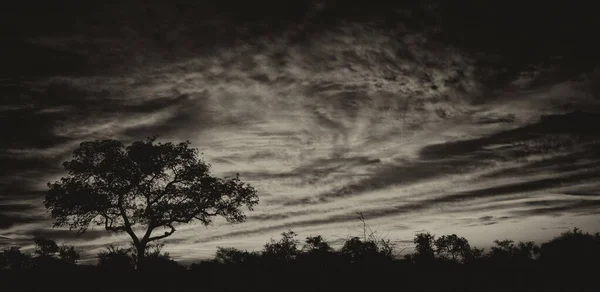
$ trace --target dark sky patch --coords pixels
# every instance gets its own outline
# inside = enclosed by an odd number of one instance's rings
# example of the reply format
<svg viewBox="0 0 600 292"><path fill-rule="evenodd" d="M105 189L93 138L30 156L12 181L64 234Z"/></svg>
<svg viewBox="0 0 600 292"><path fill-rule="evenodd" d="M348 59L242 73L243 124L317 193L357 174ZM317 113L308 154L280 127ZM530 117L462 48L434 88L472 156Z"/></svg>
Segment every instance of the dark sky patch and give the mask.
<svg viewBox="0 0 600 292"><path fill-rule="evenodd" d="M38 215L28 215L25 213L4 213L0 215L0 230L5 229L24 224L40 222L46 221L44 220L48 219L44 216Z"/></svg>
<svg viewBox="0 0 600 292"><path fill-rule="evenodd" d="M77 232L68 230L60 229L36 229L29 232L34 238L38 237L52 239L58 241L85 241L98 239L111 234L104 230L87 230L86 232L79 234Z"/></svg>
<svg viewBox="0 0 600 292"><path fill-rule="evenodd" d="M575 214L580 213L587 212L591 212L591 214L598 214L600 211L600 200L582 200L578 201L560 204L558 203L545 207L539 206L535 208L531 208L524 210L514 211L513 214L518 216L522 216L524 217L540 215L559 216L569 213Z"/></svg>
<svg viewBox="0 0 600 292"><path fill-rule="evenodd" d="M430 145L422 149L420 153L423 159L437 159L463 155L469 155L473 153L486 151L485 146L501 145L505 144L514 145L519 142L524 142L549 136L563 134L575 137L575 139L598 140L600 137L594 126L600 122L600 114L577 111L561 115L552 115L542 116L540 120L533 124L475 139L452 142L447 142L442 144Z"/></svg>

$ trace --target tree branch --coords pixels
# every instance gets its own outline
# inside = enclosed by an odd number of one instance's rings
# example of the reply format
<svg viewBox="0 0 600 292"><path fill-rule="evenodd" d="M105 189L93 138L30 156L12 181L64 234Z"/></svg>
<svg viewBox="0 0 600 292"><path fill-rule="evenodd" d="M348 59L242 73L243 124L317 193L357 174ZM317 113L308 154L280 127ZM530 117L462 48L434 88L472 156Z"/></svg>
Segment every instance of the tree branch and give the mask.
<svg viewBox="0 0 600 292"><path fill-rule="evenodd" d="M105 230L109 231L118 232L122 231L126 231L124 226L113 226L114 220L109 217L108 214L104 213L100 215L104 216Z"/></svg>
<svg viewBox="0 0 600 292"><path fill-rule="evenodd" d="M131 236L133 241L136 246L140 244L139 238L136 235L133 231L131 227L131 224L124 209L122 205L122 195L120 195L118 201L118 208L122 217L124 220L124 230Z"/></svg>
<svg viewBox="0 0 600 292"><path fill-rule="evenodd" d="M171 186L177 183L181 182L181 180L177 179L177 176L175 176L173 180L168 183L167 184L162 191L162 194L158 195L157 197L150 201L150 205L151 205L157 202L167 194L167 189Z"/></svg>
<svg viewBox="0 0 600 292"><path fill-rule="evenodd" d="M202 213L203 216L217 216L217 211L213 212L210 212L202 211L198 213ZM203 220L199 217L197 216L200 214L197 214L192 217L199 220Z"/></svg>
<svg viewBox="0 0 600 292"><path fill-rule="evenodd" d="M166 232L162 235L153 237L149 237L147 240L147 242L149 242L165 238L173 234L176 230L172 225L173 224L167 224L165 225L171 229L170 231Z"/></svg>
<svg viewBox="0 0 600 292"><path fill-rule="evenodd" d="M149 241L152 232L156 226L152 221L150 223L149 221L148 227L141 241L141 242L146 243L150 241L150 239Z"/></svg>

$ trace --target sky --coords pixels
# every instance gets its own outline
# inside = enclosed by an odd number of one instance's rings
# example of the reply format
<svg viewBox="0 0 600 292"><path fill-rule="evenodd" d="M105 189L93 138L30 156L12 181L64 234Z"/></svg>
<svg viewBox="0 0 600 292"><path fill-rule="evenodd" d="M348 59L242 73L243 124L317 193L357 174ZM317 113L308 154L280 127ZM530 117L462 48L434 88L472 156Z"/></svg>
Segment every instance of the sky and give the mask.
<svg viewBox="0 0 600 292"><path fill-rule="evenodd" d="M0 79L0 125L4 138L0 143L0 248L17 245L30 249L33 237L47 237L76 246L87 260L110 244L126 245L129 237L94 228L81 235L54 227L42 204L48 183L65 175L61 165L82 141L112 138L128 143L156 135L164 142L189 141L212 166L213 174L223 177L236 174L256 188L261 201L244 223L233 225L218 220L208 228L196 223L182 226L163 243L173 258L184 262L213 256L217 246L256 250L289 228L303 237L320 234L336 244L349 236L362 235L356 212L361 212L372 230L403 248L410 246L417 231L440 235L456 233L480 248L488 246L496 239L545 241L575 226L590 232L599 231L600 186L600 66L599 46L591 36L600 23L590 6L529 6L508 2L488 4L467 1L457 4L424 1L395 4L373 1L350 5L341 1L259 1L243 4L232 1L137 1L109 5L66 1L33 5L25 0L2 11L11 33L6 34Z"/></svg>

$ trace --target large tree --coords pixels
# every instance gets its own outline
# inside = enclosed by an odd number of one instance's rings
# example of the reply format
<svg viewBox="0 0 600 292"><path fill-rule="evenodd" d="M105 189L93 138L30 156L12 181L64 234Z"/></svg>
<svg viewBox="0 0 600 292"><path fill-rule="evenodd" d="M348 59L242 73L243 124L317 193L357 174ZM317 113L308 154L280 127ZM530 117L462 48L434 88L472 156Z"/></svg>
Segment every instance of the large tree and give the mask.
<svg viewBox="0 0 600 292"><path fill-rule="evenodd" d="M210 172L210 165L198 158L198 150L190 147L189 141L177 144L156 142L156 136L142 141L137 141L126 147L118 140L100 140L84 142L73 152L72 160L62 163L68 175L53 183L48 183L49 190L46 195L44 204L55 220L54 227L68 227L82 233L91 225L100 225L110 232L126 232L132 239L137 252L138 268L142 266L146 248L150 242L166 238L175 232L177 224L188 223L196 219L204 225L209 225L215 217L220 216L233 223L246 221L241 207L246 206L250 211L258 202L257 191L251 186L241 181L238 176L224 179L213 176Z"/></svg>

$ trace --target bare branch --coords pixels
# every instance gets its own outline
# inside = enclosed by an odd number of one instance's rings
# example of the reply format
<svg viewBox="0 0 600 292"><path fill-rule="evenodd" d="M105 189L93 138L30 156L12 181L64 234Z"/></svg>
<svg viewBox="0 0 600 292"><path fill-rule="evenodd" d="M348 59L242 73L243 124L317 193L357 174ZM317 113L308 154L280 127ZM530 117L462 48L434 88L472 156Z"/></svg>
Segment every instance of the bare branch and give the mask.
<svg viewBox="0 0 600 292"><path fill-rule="evenodd" d="M153 237L149 237L146 242L149 242L162 239L167 237L173 234L176 230L172 225L173 224L167 224L165 225L171 229L171 230L166 232L162 235Z"/></svg>

